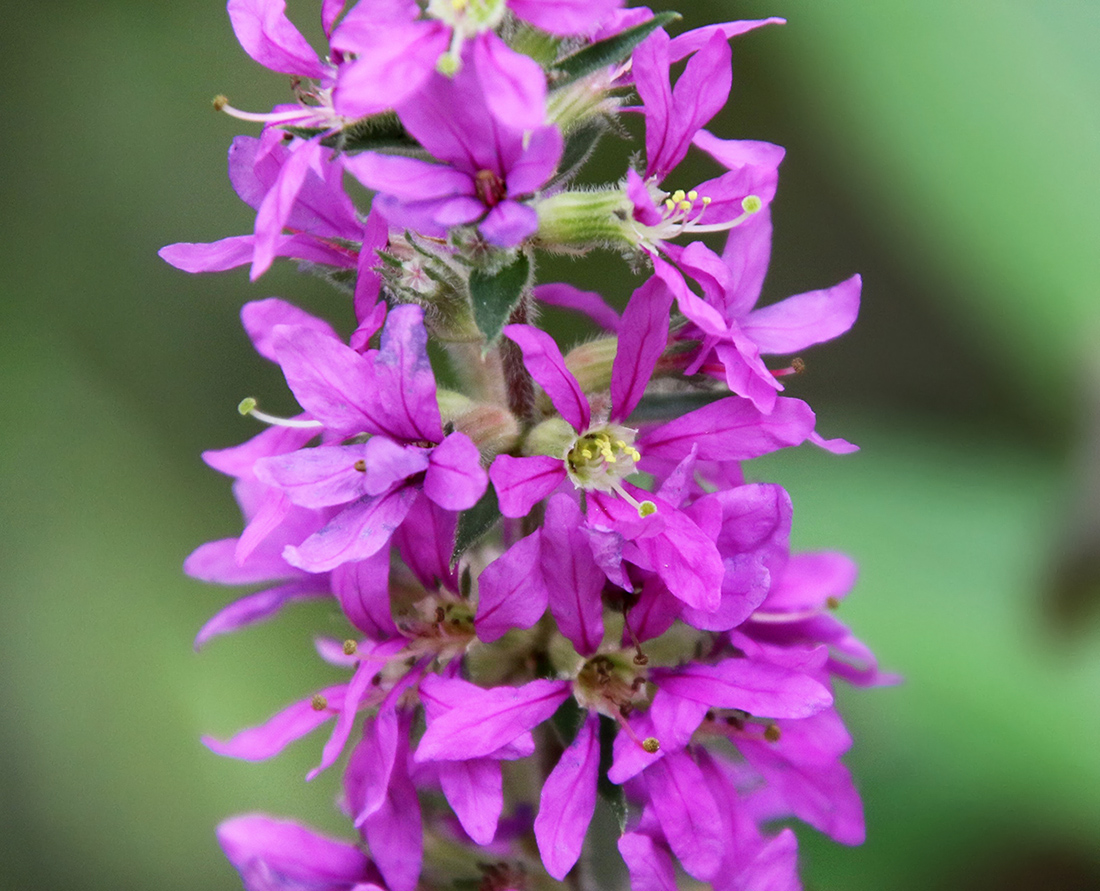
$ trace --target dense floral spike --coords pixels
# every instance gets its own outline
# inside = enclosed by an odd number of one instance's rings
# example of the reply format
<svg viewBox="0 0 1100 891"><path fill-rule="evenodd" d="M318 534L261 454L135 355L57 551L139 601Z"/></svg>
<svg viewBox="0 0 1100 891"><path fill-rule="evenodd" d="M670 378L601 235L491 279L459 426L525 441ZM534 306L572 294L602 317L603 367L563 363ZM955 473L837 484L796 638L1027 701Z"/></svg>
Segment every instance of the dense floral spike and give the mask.
<svg viewBox="0 0 1100 891"><path fill-rule="evenodd" d="M853 744L832 702L836 679L865 687L895 682L833 612L855 584L856 566L839 552L791 554L792 501L779 484L747 481L741 462L808 441L838 453L855 447L819 436L810 406L780 393L790 368L769 365L846 332L859 312L860 277L760 307L782 147L704 130L729 98L732 39L780 19L719 23L672 36L663 29L676 17L602 0L322 0L320 12L328 53L318 54L286 16L283 0L229 0L229 16L244 50L264 67L293 77L294 102L257 115L236 110L221 96L215 107L264 127L230 147L229 179L256 217L253 234L162 249L166 261L192 273L250 265L253 279L285 256L350 292L355 329L350 335L276 297L246 304L241 319L258 353L280 367L302 411L289 419L270 415L248 396L239 411L270 426L239 446L205 453L207 464L231 477L244 520L241 535L199 546L184 567L202 581L250 587L199 630L195 646L270 618L297 601L326 599L347 623L339 638L318 637L317 655L344 674L255 726L205 744L225 757L264 761L325 724L330 729L312 778L346 757L340 803L352 841L334 841L295 823L249 814L222 823L217 836L247 890L408 891L474 886L485 891L588 887L589 827L601 796L621 821L617 848L634 891L674 891L680 872L719 891L798 890L796 835L771 823L793 817L848 845L865 837L862 804L842 758ZM537 282L538 254L549 250L583 256L605 247L621 252L640 275L626 304L565 282ZM595 188L571 185L602 133L624 133L617 116L641 112L645 142L618 182ZM583 313L601 333L567 352L537 322L538 302ZM691 188L676 179L693 147L725 171ZM697 239L727 231L720 254Z"/></svg>

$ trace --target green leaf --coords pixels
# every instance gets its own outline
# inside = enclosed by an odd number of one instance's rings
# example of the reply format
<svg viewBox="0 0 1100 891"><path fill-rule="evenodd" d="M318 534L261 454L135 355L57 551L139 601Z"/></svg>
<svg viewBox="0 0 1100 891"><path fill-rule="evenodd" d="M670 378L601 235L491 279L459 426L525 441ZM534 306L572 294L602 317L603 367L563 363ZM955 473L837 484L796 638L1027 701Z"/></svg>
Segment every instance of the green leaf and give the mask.
<svg viewBox="0 0 1100 891"><path fill-rule="evenodd" d="M658 28L681 18L679 13L668 10L645 22L611 37L593 44L559 61L553 68L557 76L553 84L553 89L559 89L594 72L625 60L636 46Z"/></svg>
<svg viewBox="0 0 1100 891"><path fill-rule="evenodd" d="M494 487L490 485L479 501L471 508L461 513L458 520L454 548L451 559L451 566L455 565L462 554L490 530L502 517Z"/></svg>
<svg viewBox="0 0 1100 891"><path fill-rule="evenodd" d="M622 787L611 782L608 778L607 773L613 762L613 742L619 730L617 722L605 715L600 715L599 720L600 759L597 791L607 803L618 821L621 831L625 832L628 814L628 810L624 792Z"/></svg>
<svg viewBox="0 0 1100 891"><path fill-rule="evenodd" d="M601 118L595 118L587 121L570 133L566 141L559 165L559 172L545 188L549 188L562 185L570 181L577 173L590 156L607 126Z"/></svg>
<svg viewBox="0 0 1100 891"><path fill-rule="evenodd" d="M511 312L519 302L528 286L531 268L530 261L526 254L520 253L512 263L491 273L478 269L471 273L469 287L476 324L485 337L487 346L492 345L497 339Z"/></svg>

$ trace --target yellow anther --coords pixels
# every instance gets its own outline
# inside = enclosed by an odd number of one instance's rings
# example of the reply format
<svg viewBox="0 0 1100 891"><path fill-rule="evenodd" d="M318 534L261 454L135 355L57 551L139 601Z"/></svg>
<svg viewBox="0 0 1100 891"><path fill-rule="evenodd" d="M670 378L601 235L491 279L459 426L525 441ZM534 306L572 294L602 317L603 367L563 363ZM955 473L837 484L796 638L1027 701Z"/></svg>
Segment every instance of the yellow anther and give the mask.
<svg viewBox="0 0 1100 891"><path fill-rule="evenodd" d="M781 730L777 724L772 723L767 726L764 733L765 739L770 743L777 743L781 738Z"/></svg>
<svg viewBox="0 0 1100 891"><path fill-rule="evenodd" d="M665 205L667 210L671 211L674 209L675 205L674 201L670 198L665 200Z"/></svg>
<svg viewBox="0 0 1100 891"><path fill-rule="evenodd" d="M350 656L356 654L357 650L357 644L355 640L350 639L343 641L343 650L344 654Z"/></svg>
<svg viewBox="0 0 1100 891"><path fill-rule="evenodd" d="M702 200L704 207L708 205L712 202L712 198L708 196L703 196Z"/></svg>
<svg viewBox="0 0 1100 891"><path fill-rule="evenodd" d="M638 511L639 516L643 518L657 513L657 507L655 503L649 500L645 500L639 504Z"/></svg>
<svg viewBox="0 0 1100 891"><path fill-rule="evenodd" d="M692 201L697 200L698 196L698 192L694 189L687 192L687 198Z"/></svg>
<svg viewBox="0 0 1100 891"><path fill-rule="evenodd" d="M671 197L671 199L674 203L678 203L684 200L687 194L682 190L676 190Z"/></svg>
<svg viewBox="0 0 1100 891"><path fill-rule="evenodd" d="M217 111L222 111L228 104L229 100L225 95L219 94L214 97L212 101L213 108Z"/></svg>
<svg viewBox="0 0 1100 891"><path fill-rule="evenodd" d="M322 711L328 707L328 703L326 698L320 694L315 694L311 699L311 708L315 711Z"/></svg>
<svg viewBox="0 0 1100 891"><path fill-rule="evenodd" d="M587 460L590 460L593 456L592 450L586 447L581 450L582 457Z"/></svg>
<svg viewBox="0 0 1100 891"><path fill-rule="evenodd" d="M677 205L679 210L684 211L690 211L693 205L690 201L684 200Z"/></svg>
<svg viewBox="0 0 1100 891"><path fill-rule="evenodd" d="M754 214L760 211L763 205L761 199L755 195L747 195L742 202L742 207L745 213Z"/></svg>
<svg viewBox="0 0 1100 891"><path fill-rule="evenodd" d="M252 413L255 409L257 405L257 400L252 397L247 397L238 404L238 411L242 416L246 416Z"/></svg>
<svg viewBox="0 0 1100 891"><path fill-rule="evenodd" d="M660 749L660 744L658 739L654 737L648 737L642 741L642 747L648 754L656 754Z"/></svg>
<svg viewBox="0 0 1100 891"><path fill-rule="evenodd" d="M459 12L466 8L468 4L468 0L451 0L452 7L455 11Z"/></svg>
<svg viewBox="0 0 1100 891"><path fill-rule="evenodd" d="M460 61L458 56L451 52L445 52L439 56L436 65L438 72L448 77L453 77L457 72L460 66Z"/></svg>

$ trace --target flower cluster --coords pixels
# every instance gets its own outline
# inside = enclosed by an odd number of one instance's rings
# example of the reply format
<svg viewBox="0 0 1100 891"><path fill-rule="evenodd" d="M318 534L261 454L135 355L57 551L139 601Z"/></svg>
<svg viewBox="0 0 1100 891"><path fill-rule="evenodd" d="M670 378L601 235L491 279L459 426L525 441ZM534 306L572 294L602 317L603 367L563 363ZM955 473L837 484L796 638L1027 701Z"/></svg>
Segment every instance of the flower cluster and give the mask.
<svg viewBox="0 0 1100 891"><path fill-rule="evenodd" d="M209 244L173 244L160 252L169 263L195 273L249 264L255 279L278 257L292 257L350 295L357 326L351 336L275 297L245 305L241 319L259 354L279 365L302 413L286 419L265 414L250 397L239 408L268 426L246 443L203 456L232 479L245 522L240 537L203 544L185 562L188 574L210 582L254 587L207 622L196 644L268 618L296 600L327 599L347 618L346 639L318 639L318 655L344 673L344 682L311 693L260 725L206 745L222 755L257 761L330 724L317 773L343 763L341 807L358 837L353 844L258 814L222 823L218 838L248 889L545 889L564 879L586 887L585 842L599 800L619 819L618 849L634 891L676 888L678 871L722 891L798 888L795 835L775 822L795 817L848 845L865 835L860 800L841 758L852 743L832 703L835 677L861 686L888 683L869 651L831 614L855 582L856 566L840 552L791 553L791 500L779 485L746 481L741 462L805 442L842 454L855 446L819 436L811 407L780 392L802 360L771 368L763 357L792 355L847 331L859 310L860 278L757 307L770 254L770 207L784 150L768 143L720 138L704 129L729 97L732 38L780 19L722 23L669 36L676 14L623 8L620 0L375 0L321 2L328 53L320 57L286 16L283 0L228 0L229 17L245 51L263 66L292 76L295 101L255 115L215 99L217 109L264 124L259 137L238 136L228 154L231 183L256 213L254 232ZM621 253L639 281L621 313L598 294L535 278L540 253ZM625 114L642 116L645 147L614 184L579 187L576 178L595 145ZM540 303L585 314L600 334L566 352L536 323ZM722 173L685 190L674 176L692 146L712 159ZM721 254L698 239L705 233L727 233Z"/></svg>

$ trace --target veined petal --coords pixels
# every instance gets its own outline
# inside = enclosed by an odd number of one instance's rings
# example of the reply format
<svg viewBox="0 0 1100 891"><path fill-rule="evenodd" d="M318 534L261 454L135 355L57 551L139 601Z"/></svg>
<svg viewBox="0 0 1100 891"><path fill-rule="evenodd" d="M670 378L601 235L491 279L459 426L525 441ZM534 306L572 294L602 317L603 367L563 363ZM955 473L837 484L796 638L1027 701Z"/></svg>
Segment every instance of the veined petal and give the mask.
<svg viewBox="0 0 1100 891"><path fill-rule="evenodd" d="M474 183L470 175L451 166L402 156L365 152L345 158L344 165L365 187L411 202L461 195L475 195Z"/></svg>
<svg viewBox="0 0 1100 891"><path fill-rule="evenodd" d="M673 299L673 293L659 277L653 276L633 293L623 315L619 330L618 342L611 375L612 420L620 421L626 419L643 396L657 362L667 345L669 312Z"/></svg>
<svg viewBox="0 0 1100 891"><path fill-rule="evenodd" d="M669 845L689 875L703 881L712 879L720 867L723 850L723 841L720 830L721 822L718 806L708 788L701 770L685 752L677 752L669 755L648 767L644 774L649 798Z"/></svg>
<svg viewBox="0 0 1100 891"><path fill-rule="evenodd" d="M627 832L618 839L618 849L626 864L629 872L632 891L677 891L677 887L673 862L667 850L657 845L651 836L638 832Z"/></svg>
<svg viewBox="0 0 1100 891"><path fill-rule="evenodd" d="M340 513L323 528L309 537L299 547L287 546L283 556L290 564L312 572L328 571L343 563L365 559L385 547L394 531L405 518L418 494L415 489L403 486L380 497L367 497L353 504Z"/></svg>
<svg viewBox="0 0 1100 891"><path fill-rule="evenodd" d="M797 611L818 608L830 597L839 599L845 596L854 585L858 574L858 565L844 553L824 551L791 555L783 571L774 582L765 601L767 610L782 610Z"/></svg>
<svg viewBox="0 0 1100 891"><path fill-rule="evenodd" d="M488 756L506 744L549 718L571 693L568 683L563 681L535 680L518 688L508 686L484 689L471 684L463 707L450 710L431 721L422 737L415 756L417 761L456 760Z"/></svg>
<svg viewBox="0 0 1100 891"><path fill-rule="evenodd" d="M557 35L588 34L605 18L622 5L623 0L508 0L507 6L520 18L531 23L540 29Z"/></svg>
<svg viewBox="0 0 1100 891"><path fill-rule="evenodd" d="M514 324L503 327L503 333L521 348L527 369L538 384L542 387L561 416L579 432L585 431L590 425L590 409L588 401L575 378L566 366L559 347L549 334L532 326Z"/></svg>
<svg viewBox="0 0 1100 891"><path fill-rule="evenodd" d="M563 151L563 139L558 128L552 125L535 129L527 139L526 145L518 159L507 171L506 181L507 191L510 196L520 196L534 192L541 188L556 171Z"/></svg>
<svg viewBox="0 0 1100 891"><path fill-rule="evenodd" d="M385 432L399 439L437 443L443 439L442 424L436 394L436 383L427 352L427 332L423 323L423 310L417 305L401 305L389 311L382 333L380 350L373 354L373 384L377 405L376 410L386 425Z"/></svg>
<svg viewBox="0 0 1100 891"><path fill-rule="evenodd" d="M316 508L344 504L368 494L381 494L365 490L365 473L356 470L355 463L365 460L367 443L347 446L320 446L261 459L256 462L255 471L260 481L280 489L295 503L303 507Z"/></svg>
<svg viewBox="0 0 1100 891"><path fill-rule="evenodd" d="M213 637L235 631L270 618L291 602L329 597L327 578L319 577L300 582L294 582L251 594L235 601L221 610L205 623L195 638L194 646L197 650Z"/></svg>
<svg viewBox="0 0 1100 891"><path fill-rule="evenodd" d="M348 886L357 882L367 882L370 874L370 861L356 845L320 835L294 822L273 819L260 813L235 817L220 824L217 831L218 840L230 862L243 873L256 864L262 864L282 880L302 883L302 887L339 884Z"/></svg>
<svg viewBox="0 0 1100 891"><path fill-rule="evenodd" d="M331 576L331 588L348 620L358 629L368 636L377 638L397 634L397 629L392 617L389 589L389 577L390 561L388 552L384 548L366 559L342 564L333 569Z"/></svg>
<svg viewBox="0 0 1100 891"><path fill-rule="evenodd" d="M295 203L308 173L312 169L324 178L323 155L328 151L315 139L300 144L283 166L275 182L264 198L256 214L254 252L250 278L254 281L268 269L274 259L280 236L290 217Z"/></svg>
<svg viewBox="0 0 1100 891"><path fill-rule="evenodd" d="M488 242L499 247L515 247L538 229L538 217L534 207L511 200L505 200L493 207L485 219L478 225L478 229Z"/></svg>
<svg viewBox="0 0 1100 891"><path fill-rule="evenodd" d="M437 21L379 22L372 25L363 25L349 14L332 35L332 48L356 54L356 59L349 64L341 65L333 95L334 108L340 114L350 118L357 118L394 108L419 92L434 72L437 59L447 50L451 30Z"/></svg>
<svg viewBox="0 0 1100 891"><path fill-rule="evenodd" d="M279 298L270 298L246 303L241 311L241 320L257 352L262 356L272 362L278 361L271 343L273 328L277 325L291 325L311 328L338 342L339 338L327 322Z"/></svg>
<svg viewBox="0 0 1100 891"><path fill-rule="evenodd" d="M582 656L590 656L596 652L604 636L602 592L606 576L593 558L583 529L584 519L574 499L565 495L556 495L548 502L544 524L541 530L541 559L538 569L543 575L550 610L561 632Z"/></svg>
<svg viewBox="0 0 1100 891"><path fill-rule="evenodd" d="M590 712L575 737L545 781L540 797L539 812L534 822L534 830L540 853L547 872L556 879L562 880L579 858L587 831L595 809L600 752L598 716Z"/></svg>
<svg viewBox="0 0 1100 891"><path fill-rule="evenodd" d="M679 35L671 41L669 52L671 61L675 62L700 49L717 34L728 40L757 28L771 24L786 24L786 19L775 17L763 19L735 21L704 26Z"/></svg>
<svg viewBox="0 0 1100 891"><path fill-rule="evenodd" d="M563 459L546 456L514 457L506 455L498 455L489 469L489 476L497 493L501 513L507 517L519 518L527 515L534 505L553 492L567 477Z"/></svg>

